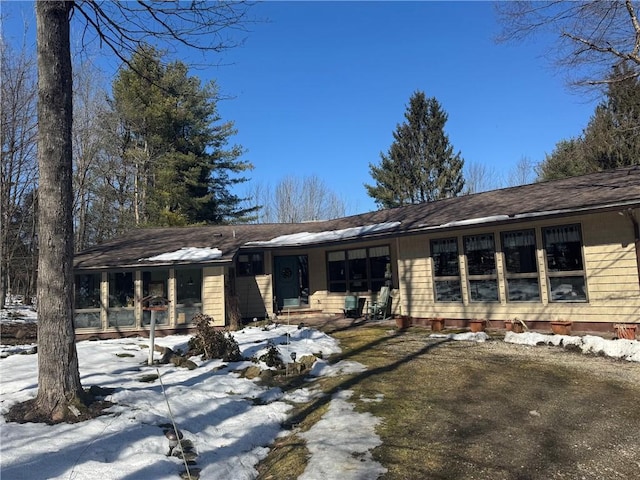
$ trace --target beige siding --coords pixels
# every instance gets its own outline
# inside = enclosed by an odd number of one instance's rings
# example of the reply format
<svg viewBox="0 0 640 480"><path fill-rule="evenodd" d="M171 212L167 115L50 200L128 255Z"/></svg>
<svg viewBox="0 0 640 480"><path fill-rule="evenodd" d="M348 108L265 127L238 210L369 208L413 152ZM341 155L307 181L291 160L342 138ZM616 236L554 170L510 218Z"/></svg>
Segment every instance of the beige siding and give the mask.
<svg viewBox="0 0 640 480"><path fill-rule="evenodd" d="M324 249L316 249L309 252L308 257L309 279L309 308L324 310L331 304L328 300L326 288L327 281L326 260L326 254ZM340 304L338 311L343 307Z"/></svg>
<svg viewBox="0 0 640 480"><path fill-rule="evenodd" d="M175 269L170 269L169 273L167 298L170 300L168 308L170 323L173 326L180 326L184 325L184 318L178 319L176 311L176 299L177 291Z"/></svg>
<svg viewBox="0 0 640 480"><path fill-rule="evenodd" d="M261 319L271 314L273 309L271 299L273 298L271 276L269 274L254 276L242 276L236 278L236 291L239 301L240 312L243 318L251 318L255 317Z"/></svg>
<svg viewBox="0 0 640 480"><path fill-rule="evenodd" d="M224 275L224 267L207 267L203 269L203 313L213 318L213 325L218 326L225 326Z"/></svg>
<svg viewBox="0 0 640 480"><path fill-rule="evenodd" d="M106 330L108 328L107 309L105 306L107 306L109 301L108 276L108 272L102 272L101 277L101 285L100 289L101 291L101 306L102 304L101 313L101 318L102 330Z"/></svg>
<svg viewBox="0 0 640 480"><path fill-rule="evenodd" d="M427 316L426 312L432 311L434 302L432 279L431 262L429 255L428 238L419 236L400 238L397 247L400 253L400 257L397 262L399 291L396 295L395 303L398 307L396 313L403 315L416 316L422 317Z"/></svg>
<svg viewBox="0 0 640 480"><path fill-rule="evenodd" d="M640 322L640 288L632 225L628 218L613 212L519 224L518 229L535 228L538 245L538 261L541 295L541 302L507 302L503 260L503 255L497 255L496 262L500 302L491 303L470 303L467 286L465 258L459 242L463 303L434 303L434 298L429 243L432 238L456 237L461 239L463 235L482 233L493 233L499 250L500 231L516 230L513 226L485 229L478 228L459 231L452 235L420 235L399 239L399 258L397 264L400 290L398 294L403 314L419 318L441 317L462 319L485 318L492 320L503 320L517 317L522 319L543 321L566 320L585 322ZM549 303L547 289L545 255L542 243L541 227L579 223L582 228L585 271L588 293L588 303Z"/></svg>
<svg viewBox="0 0 640 480"><path fill-rule="evenodd" d="M593 216L583 223L583 228L585 259L590 304L597 306L605 305L611 308L615 307L616 311L620 308L630 307L635 304L639 309L636 313L640 314L640 305L638 301L640 294L640 286L638 276L638 271L632 225L628 218L614 214L602 214Z"/></svg>

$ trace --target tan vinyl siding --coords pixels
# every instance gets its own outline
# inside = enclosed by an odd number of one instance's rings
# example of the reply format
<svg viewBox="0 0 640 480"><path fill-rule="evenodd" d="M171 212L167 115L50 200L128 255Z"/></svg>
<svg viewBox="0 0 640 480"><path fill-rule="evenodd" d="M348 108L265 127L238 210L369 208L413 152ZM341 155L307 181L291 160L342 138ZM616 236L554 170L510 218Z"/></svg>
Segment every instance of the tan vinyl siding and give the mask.
<svg viewBox="0 0 640 480"><path fill-rule="evenodd" d="M592 216L584 221L583 228L585 259L585 265L590 303L594 306L606 305L610 308L615 306L616 314L627 306L634 305L640 309L640 286L638 276L638 271L632 225L627 217L611 213Z"/></svg>
<svg viewBox="0 0 640 480"><path fill-rule="evenodd" d="M207 267L203 269L203 308L203 314L208 315L213 319L213 325L218 326L225 326L224 277L224 267Z"/></svg>
<svg viewBox="0 0 640 480"><path fill-rule="evenodd" d="M342 301L340 305L331 307L331 303L328 299L326 288L327 278L325 249L316 249L308 252L309 288L309 309L319 309L324 310L329 309L333 311L341 311L344 302Z"/></svg>
<svg viewBox="0 0 640 480"><path fill-rule="evenodd" d="M640 290L632 225L629 219L614 212L555 219L487 229L465 229L446 235L419 235L398 239L400 256L397 265L400 290L395 297L402 304L402 313L418 318L441 317L459 319L482 318L498 321L515 318L540 321L567 320L579 322L640 322ZM467 283L465 258L460 247L460 268L463 302L434 302L432 267L429 248L430 240L436 238L455 237L459 239L465 235L481 233L493 233L498 251L501 231L535 228L538 248L537 253L541 298L541 302L507 302L503 255L497 255L496 262L500 302L470 302ZM585 273L588 292L588 303L548 302L545 253L542 242L541 227L574 224L581 224Z"/></svg>
<svg viewBox="0 0 640 480"><path fill-rule="evenodd" d="M175 269L170 269L169 273L167 289L167 297L170 301L168 307L170 325L174 326L178 325L181 326L185 323L179 321L176 311L176 280Z"/></svg>
<svg viewBox="0 0 640 480"><path fill-rule="evenodd" d="M239 301L240 312L243 318L264 318L266 314L271 314L273 309L271 300L273 297L271 283L271 274L264 275L236 277L236 291Z"/></svg>
<svg viewBox="0 0 640 480"><path fill-rule="evenodd" d="M108 303L109 292L108 285L108 272L102 272L101 277L101 284L100 288L101 294L101 312L100 316L101 318L102 330L106 330L108 327L107 309L105 307Z"/></svg>
<svg viewBox="0 0 640 480"><path fill-rule="evenodd" d="M429 256L429 238L416 236L399 239L397 247L400 253L400 257L397 262L399 285L399 292L394 300L394 304L398 306L399 314L412 316L427 316L427 312L432 311L434 302L433 285L431 267L431 260Z"/></svg>

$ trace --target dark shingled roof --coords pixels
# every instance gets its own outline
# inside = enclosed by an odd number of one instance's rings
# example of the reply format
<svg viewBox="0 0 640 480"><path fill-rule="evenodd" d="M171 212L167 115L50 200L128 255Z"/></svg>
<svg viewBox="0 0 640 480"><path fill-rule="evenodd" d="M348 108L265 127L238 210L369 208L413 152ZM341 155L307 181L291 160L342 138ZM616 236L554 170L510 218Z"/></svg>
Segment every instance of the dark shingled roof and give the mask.
<svg viewBox="0 0 640 480"><path fill-rule="evenodd" d="M636 166L582 176L485 192L426 203L382 210L326 221L291 224L255 224L135 229L128 234L88 249L76 255L74 265L76 269L136 267L148 263L158 267L158 262L146 262L140 259L178 250L184 247L210 247L222 250L222 258L204 263L229 262L240 248L250 248L249 242L266 241L282 235L306 232L323 232L390 222L401 222L397 226L381 231L365 233L357 238L364 238L460 228L466 225L523 221L530 218L564 215L576 212L640 206L640 166ZM169 262L173 264L188 262Z"/></svg>

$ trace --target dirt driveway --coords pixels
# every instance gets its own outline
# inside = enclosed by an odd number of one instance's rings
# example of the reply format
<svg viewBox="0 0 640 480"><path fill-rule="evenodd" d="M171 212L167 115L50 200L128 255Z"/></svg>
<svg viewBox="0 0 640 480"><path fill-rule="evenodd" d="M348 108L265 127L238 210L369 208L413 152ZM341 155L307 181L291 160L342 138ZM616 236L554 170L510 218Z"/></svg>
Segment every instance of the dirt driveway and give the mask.
<svg viewBox="0 0 640 480"><path fill-rule="evenodd" d="M383 420L377 431L384 444L373 451L374 458L389 470L383 479L545 479L599 480L640 478L640 367L638 363L586 355L548 346L533 347L504 343L497 332L491 332L497 339L484 343L447 341L429 338L430 329L417 327L398 332L392 324L317 323L313 324L340 340L343 351L341 358L360 362L368 366L367 371L332 387L354 389L358 410L370 412ZM381 395L381 402L364 401ZM292 449L291 456L300 455ZM270 478L288 478L284 475Z"/></svg>

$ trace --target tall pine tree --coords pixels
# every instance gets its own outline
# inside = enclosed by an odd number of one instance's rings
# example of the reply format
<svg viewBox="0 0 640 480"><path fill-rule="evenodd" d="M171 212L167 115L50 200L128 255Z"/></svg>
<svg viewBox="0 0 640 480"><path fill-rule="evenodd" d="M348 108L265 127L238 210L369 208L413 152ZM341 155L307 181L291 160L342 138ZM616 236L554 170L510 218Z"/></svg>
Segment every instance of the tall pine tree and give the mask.
<svg viewBox="0 0 640 480"><path fill-rule="evenodd" d="M427 98L423 92L417 91L411 97L405 114L406 122L397 126L393 134L394 140L387 154L381 153L381 163L377 166L369 163L371 175L376 185L365 185L368 193L376 202L380 208L390 208L404 205L421 203L456 196L462 191L464 184L462 172L464 162L459 151L456 154L444 129L448 116L442 109L436 98Z"/></svg>
<svg viewBox="0 0 640 480"><path fill-rule="evenodd" d="M143 46L136 51L128 65L120 71L113 84L114 107L122 123L121 131L124 139L126 161L132 164L135 172L135 215L137 224L162 225L179 225L199 223L222 223L242 219L249 211L240 208L241 199L231 193L230 187L247 179L234 176L253 167L249 162L238 160L244 150L238 145L228 146L228 141L236 132L232 122L222 122L217 110L216 101L218 93L214 81L202 85L197 77L189 76L186 65L180 62L163 64L161 55L151 47Z"/></svg>

